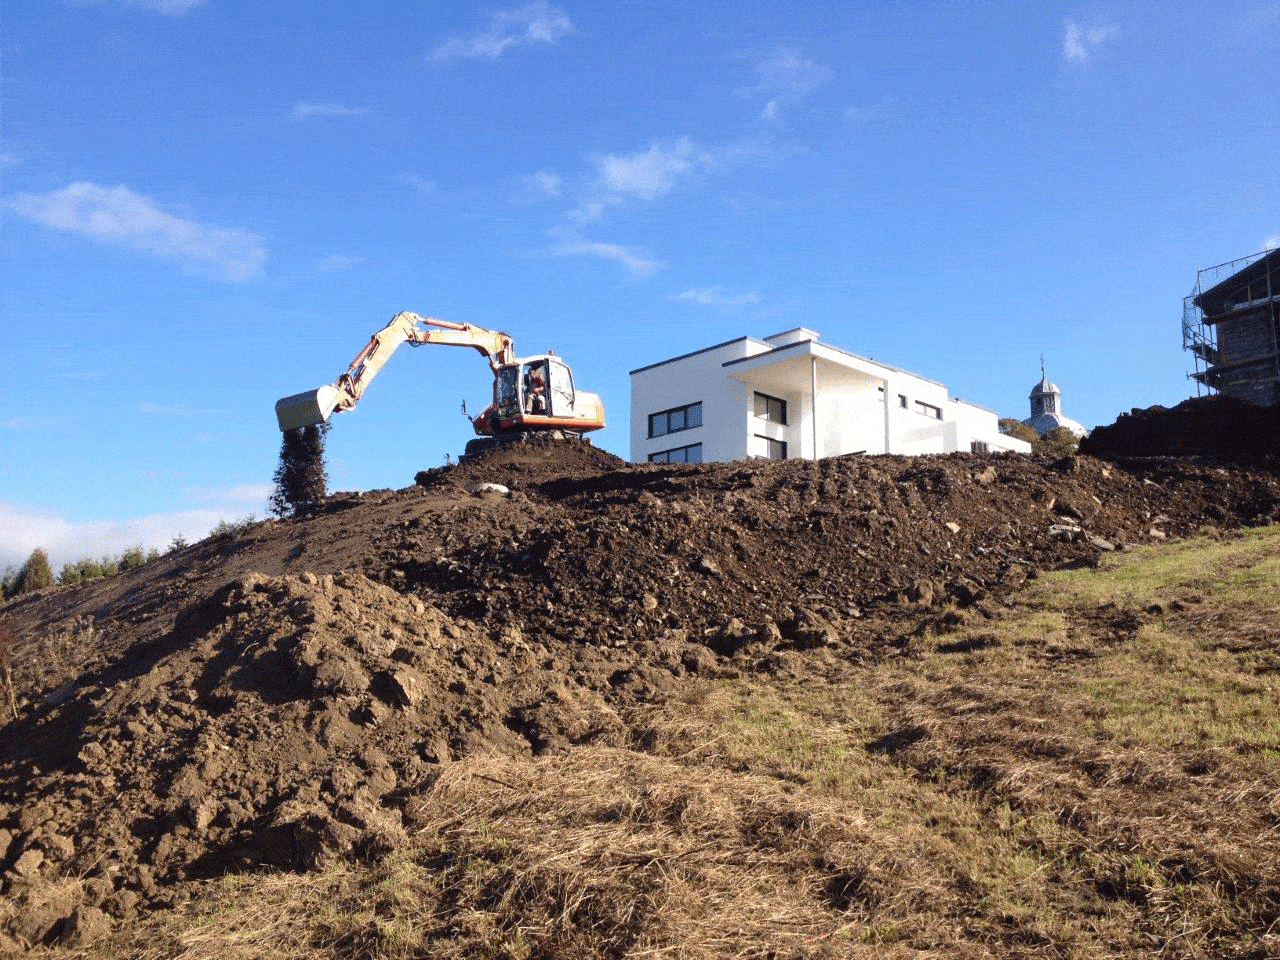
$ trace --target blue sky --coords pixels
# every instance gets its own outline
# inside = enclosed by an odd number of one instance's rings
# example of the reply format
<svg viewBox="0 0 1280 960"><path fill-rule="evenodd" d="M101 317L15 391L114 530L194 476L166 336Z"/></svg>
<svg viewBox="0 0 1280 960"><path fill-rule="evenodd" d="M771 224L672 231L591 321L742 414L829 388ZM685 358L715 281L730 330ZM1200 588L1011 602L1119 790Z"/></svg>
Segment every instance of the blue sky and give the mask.
<svg viewBox="0 0 1280 960"><path fill-rule="evenodd" d="M10 391L0 419L0 569L43 545L55 563L203 535L216 521L263 513L279 449L274 400L334 380L371 334L401 309L508 331L522 354L554 349L571 363L579 386L602 394L611 423L595 442L626 456L629 370L725 340L808 325L830 343L946 383L954 396L1023 418L1043 353L1069 416L1091 427L1135 406L1172 405L1193 393L1180 334L1181 304L1199 269L1280 243L1280 2L752 2L641 0L602 2L328 4L219 0L8 0L3 9L0 215L3 223L0 372ZM459 408L482 409L491 391L487 366L472 350L408 347L395 357L354 412L337 417L329 439L331 489L399 488L462 449L471 431Z"/></svg>

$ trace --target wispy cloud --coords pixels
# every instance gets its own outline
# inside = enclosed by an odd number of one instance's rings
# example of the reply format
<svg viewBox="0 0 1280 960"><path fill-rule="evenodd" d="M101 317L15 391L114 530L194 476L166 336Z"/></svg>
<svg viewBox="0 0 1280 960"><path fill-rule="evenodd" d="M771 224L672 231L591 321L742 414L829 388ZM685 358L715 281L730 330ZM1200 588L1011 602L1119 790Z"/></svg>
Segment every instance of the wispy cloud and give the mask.
<svg viewBox="0 0 1280 960"><path fill-rule="evenodd" d="M524 177L524 184L529 193L542 197L557 197L561 195L562 189L562 180L557 174L547 171L541 171Z"/></svg>
<svg viewBox="0 0 1280 960"><path fill-rule="evenodd" d="M439 61L478 57L497 58L512 47L538 43L555 43L573 30L572 25L565 11L542 0L538 0L517 8L495 13L486 28L470 36L450 39L437 46L431 55L432 59Z"/></svg>
<svg viewBox="0 0 1280 960"><path fill-rule="evenodd" d="M220 411L209 409L201 409L179 404L160 404L148 402L141 402L136 405L136 409L142 413L161 416L196 417L209 417L219 415Z"/></svg>
<svg viewBox="0 0 1280 960"><path fill-rule="evenodd" d="M1274 234L1263 240L1263 250L1271 250L1280 247L1280 234Z"/></svg>
<svg viewBox="0 0 1280 960"><path fill-rule="evenodd" d="M358 266L364 262L364 258L357 256L338 253L333 253L319 261L318 268L324 272L334 272L350 270Z"/></svg>
<svg viewBox="0 0 1280 960"><path fill-rule="evenodd" d="M162 211L155 201L124 186L106 187L82 181L44 194L18 193L6 202L11 211L42 226L137 250L177 262L189 268L211 269L223 279L240 282L260 274L267 257L264 239L241 229L212 227Z"/></svg>
<svg viewBox="0 0 1280 960"><path fill-rule="evenodd" d="M593 256L621 263L637 276L649 276L662 265L658 261L651 259L632 249L616 244L601 242L595 242L578 239L567 239L560 242L555 249L556 253L563 255L580 255Z"/></svg>
<svg viewBox="0 0 1280 960"><path fill-rule="evenodd" d="M1100 48L1118 34L1117 28L1107 26L1085 26L1072 19L1065 20L1063 47L1063 56L1069 62L1075 64L1084 64L1091 60Z"/></svg>
<svg viewBox="0 0 1280 960"><path fill-rule="evenodd" d="M299 102L294 106L293 113L294 120L300 120L312 118L347 118L367 115L371 111L366 107L352 108L340 103L327 103Z"/></svg>
<svg viewBox="0 0 1280 960"><path fill-rule="evenodd" d="M759 85L738 92L744 96L765 98L765 103L761 111L761 117L767 120L780 119L784 108L799 103L833 79L834 73L829 67L804 57L797 48L779 47L768 57L757 64L755 69L760 77Z"/></svg>
<svg viewBox="0 0 1280 960"><path fill-rule="evenodd" d="M735 296L727 293L721 285L687 290L673 297L675 299L691 302L701 305L719 308L729 308L756 304L760 302L760 295L755 292L749 292Z"/></svg>
<svg viewBox="0 0 1280 960"><path fill-rule="evenodd" d="M202 539L222 520L233 521L249 515L264 516L272 487L268 485L243 485L221 490L195 490L189 492L193 502L200 505L191 509L147 515L133 519L78 522L69 521L55 512L37 508L28 508L0 501L0 527L6 534L0 544L0 569L20 565L36 547L45 550L55 574L66 564L88 557L118 556L123 550L139 544L145 549L165 549L179 533L190 543Z"/></svg>
<svg viewBox="0 0 1280 960"><path fill-rule="evenodd" d="M207 0L117 0L127 6L151 10L170 15L181 15L204 4ZM88 5L104 2L106 0L81 0L81 4Z"/></svg>
<svg viewBox="0 0 1280 960"><path fill-rule="evenodd" d="M609 155L597 160L600 189L606 197L616 198L633 197L645 200L652 200L667 193L674 187L677 177L690 171L700 160L699 153L690 139L685 137L670 145L654 143L645 151L629 155Z"/></svg>
<svg viewBox="0 0 1280 960"><path fill-rule="evenodd" d="M433 196L439 192L439 185L437 181L426 179L413 174L403 174L399 177L402 181L411 186L420 193L429 196Z"/></svg>

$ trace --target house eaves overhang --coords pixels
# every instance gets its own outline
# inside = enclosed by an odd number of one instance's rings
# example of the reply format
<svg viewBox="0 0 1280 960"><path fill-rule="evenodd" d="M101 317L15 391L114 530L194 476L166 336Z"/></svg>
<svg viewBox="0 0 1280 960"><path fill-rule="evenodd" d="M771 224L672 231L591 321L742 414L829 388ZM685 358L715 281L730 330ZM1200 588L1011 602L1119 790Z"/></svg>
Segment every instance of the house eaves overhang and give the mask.
<svg viewBox="0 0 1280 960"><path fill-rule="evenodd" d="M793 343L759 354L726 362L722 365L731 378L766 390L772 389L778 392L808 391L816 360L816 371L822 385L828 388L833 386L864 387L884 384L889 374L902 374L940 386L945 386L912 373L811 340Z"/></svg>

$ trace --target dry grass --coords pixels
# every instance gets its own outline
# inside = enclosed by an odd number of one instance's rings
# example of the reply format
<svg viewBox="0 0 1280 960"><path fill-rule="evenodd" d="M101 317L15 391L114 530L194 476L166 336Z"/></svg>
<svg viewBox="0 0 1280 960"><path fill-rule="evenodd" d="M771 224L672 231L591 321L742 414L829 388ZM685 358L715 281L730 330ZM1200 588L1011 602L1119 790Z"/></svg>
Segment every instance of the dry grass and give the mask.
<svg viewBox="0 0 1280 960"><path fill-rule="evenodd" d="M1280 604L1280 530L1265 530L1114 557L1099 570L1052 574L1033 583L1017 608L942 635L911 639L906 655L872 663L848 662L821 678L760 675L690 685L679 700L633 715L630 748L592 748L534 761L482 756L444 766L430 788L407 800L403 812L411 841L377 864L344 864L322 874L229 876L177 911L150 916L83 956L243 960L270 957L436 958L987 957L1280 957L1280 702L1277 698Z"/></svg>

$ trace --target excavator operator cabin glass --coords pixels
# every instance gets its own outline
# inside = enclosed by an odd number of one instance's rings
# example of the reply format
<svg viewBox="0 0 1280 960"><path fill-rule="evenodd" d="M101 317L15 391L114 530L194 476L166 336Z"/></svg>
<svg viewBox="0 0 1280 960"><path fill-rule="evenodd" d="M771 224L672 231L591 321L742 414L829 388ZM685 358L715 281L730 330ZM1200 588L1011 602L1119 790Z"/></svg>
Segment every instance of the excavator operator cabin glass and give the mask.
<svg viewBox="0 0 1280 960"><path fill-rule="evenodd" d="M518 370L516 366L507 366L499 369L495 383L495 398L498 415L505 419L512 419L520 414L520 399L519 395Z"/></svg>
<svg viewBox="0 0 1280 960"><path fill-rule="evenodd" d="M559 416L568 416L573 414L575 401L574 389L570 370L565 364L554 359L547 362L550 369L550 411Z"/></svg>

